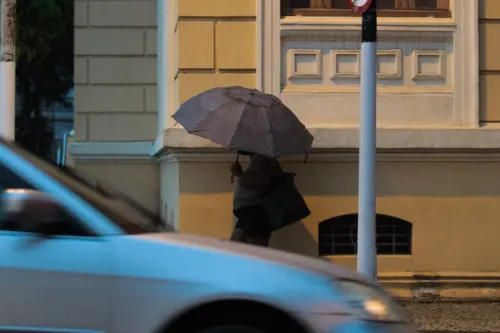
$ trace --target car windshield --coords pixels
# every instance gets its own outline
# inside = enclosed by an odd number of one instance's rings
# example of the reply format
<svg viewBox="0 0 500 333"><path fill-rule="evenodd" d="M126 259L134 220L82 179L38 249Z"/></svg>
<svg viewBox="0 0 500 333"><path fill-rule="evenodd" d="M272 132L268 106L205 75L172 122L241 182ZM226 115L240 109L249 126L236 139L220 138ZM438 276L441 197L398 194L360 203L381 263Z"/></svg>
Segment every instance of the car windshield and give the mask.
<svg viewBox="0 0 500 333"><path fill-rule="evenodd" d="M71 167L60 167L45 161L37 157L14 144L2 141L13 151L57 181L79 196L107 217L127 234L134 234L155 232L159 231L164 224L161 217L114 188L102 182L87 176Z"/></svg>

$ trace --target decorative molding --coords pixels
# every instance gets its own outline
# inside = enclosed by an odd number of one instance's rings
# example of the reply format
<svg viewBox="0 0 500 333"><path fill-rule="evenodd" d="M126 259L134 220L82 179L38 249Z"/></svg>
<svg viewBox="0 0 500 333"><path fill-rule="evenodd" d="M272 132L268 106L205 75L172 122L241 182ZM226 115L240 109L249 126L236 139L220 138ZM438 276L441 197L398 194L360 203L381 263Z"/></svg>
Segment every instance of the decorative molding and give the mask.
<svg viewBox="0 0 500 333"><path fill-rule="evenodd" d="M154 159L150 153L153 142L73 142L68 145L68 152L75 161L83 160L88 161L100 161L104 162L115 161L154 161Z"/></svg>
<svg viewBox="0 0 500 333"><path fill-rule="evenodd" d="M177 1L157 1L157 14L158 26L157 43L158 47L157 64L158 89L157 104L158 106L157 135L161 134L165 128L171 127L174 123L173 119L169 116L176 110L177 106L175 75L177 70L178 56L177 48L178 42L178 37L175 32L177 24Z"/></svg>
<svg viewBox="0 0 500 333"><path fill-rule="evenodd" d="M455 32L453 66L454 77L455 99L454 107L456 123L462 126L473 128L479 126L479 58L480 54L479 45L479 0L452 0L453 16L457 23L457 28Z"/></svg>
<svg viewBox="0 0 500 333"><path fill-rule="evenodd" d="M322 78L322 54L321 50L299 49L293 49L288 51L288 79L294 78L301 79ZM299 58L303 58L301 57L311 58L313 69L309 71L308 70L302 71L297 67L301 64Z"/></svg>
<svg viewBox="0 0 500 333"><path fill-rule="evenodd" d="M339 26L338 30L291 30L283 29L281 32L282 39L286 41L293 40L322 40L329 41L333 40L354 41L360 42L360 30L339 30L343 28ZM446 42L452 42L453 38L454 30L450 31L419 31L410 30L406 31L382 31L378 33L378 41L393 41L399 39L413 41Z"/></svg>
<svg viewBox="0 0 500 333"><path fill-rule="evenodd" d="M256 84L258 90L280 97L281 85L281 48L276 46L281 45L280 34L280 1L256 0L257 45L256 49L257 53Z"/></svg>
<svg viewBox="0 0 500 333"><path fill-rule="evenodd" d="M389 80L398 79L402 78L402 53L401 49L397 49L393 50L377 50L377 78L383 80ZM379 62L382 57L393 57L393 70L386 72L379 72L380 66Z"/></svg>
<svg viewBox="0 0 500 333"><path fill-rule="evenodd" d="M337 78L360 78L360 50L331 50L332 64L332 70L331 77L332 79ZM344 57L355 57L355 64L354 62L355 71L351 72L341 70L340 65L343 63L339 60Z"/></svg>
<svg viewBox="0 0 500 333"><path fill-rule="evenodd" d="M412 52L413 67L412 80L445 80L446 76L446 51L430 51L416 50ZM422 58L434 58L436 61L436 71L431 73L426 73L421 71Z"/></svg>
<svg viewBox="0 0 500 333"><path fill-rule="evenodd" d="M384 17L379 17L377 23L377 28L379 32L392 31L430 32L453 32L457 25L456 21L452 18L430 18ZM309 17L294 16L284 18L280 20L281 28L282 31L298 30L325 31L333 30L354 31L361 31L361 17ZM468 1L466 0L457 0L460 1Z"/></svg>
<svg viewBox="0 0 500 333"><path fill-rule="evenodd" d="M293 85L284 87L283 86L282 93L295 93L316 94L314 93L323 94L355 94L360 93L360 89L359 85L355 86L339 85L338 86L332 85L329 86L325 85ZM454 93L453 87L441 86L385 86L379 85L377 88L377 94L402 94L406 95L427 94L446 94L450 95Z"/></svg>

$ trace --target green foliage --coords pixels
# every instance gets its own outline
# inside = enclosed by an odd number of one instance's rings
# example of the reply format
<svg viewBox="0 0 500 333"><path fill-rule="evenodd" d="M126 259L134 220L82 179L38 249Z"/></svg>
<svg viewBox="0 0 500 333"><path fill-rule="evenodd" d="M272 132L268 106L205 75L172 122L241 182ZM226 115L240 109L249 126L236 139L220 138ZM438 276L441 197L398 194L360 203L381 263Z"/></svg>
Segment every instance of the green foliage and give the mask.
<svg viewBox="0 0 500 333"><path fill-rule="evenodd" d="M60 35L65 33L68 29L72 30L73 26L73 0L17 0L16 17L16 36L17 56L26 58L29 62L36 61L41 61L47 58L50 54L52 44Z"/></svg>
<svg viewBox="0 0 500 333"><path fill-rule="evenodd" d="M16 13L16 88L20 99L21 112L16 119L16 141L35 153L45 157L51 148L50 135L47 131L48 123L47 119L42 119L41 110L42 106L58 102L65 102L66 95L73 86L73 61L74 0L17 0Z"/></svg>

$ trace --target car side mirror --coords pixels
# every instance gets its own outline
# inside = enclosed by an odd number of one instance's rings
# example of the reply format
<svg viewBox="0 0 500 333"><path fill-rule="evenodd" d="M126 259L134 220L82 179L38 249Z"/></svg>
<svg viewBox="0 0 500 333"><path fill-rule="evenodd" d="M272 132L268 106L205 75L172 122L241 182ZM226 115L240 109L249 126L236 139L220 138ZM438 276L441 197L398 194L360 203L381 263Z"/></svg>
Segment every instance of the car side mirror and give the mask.
<svg viewBox="0 0 500 333"><path fill-rule="evenodd" d="M15 225L23 231L44 234L49 234L50 226L59 221L61 214L61 208L51 195L40 191L21 189L8 189L3 192L0 197L0 219L3 225Z"/></svg>

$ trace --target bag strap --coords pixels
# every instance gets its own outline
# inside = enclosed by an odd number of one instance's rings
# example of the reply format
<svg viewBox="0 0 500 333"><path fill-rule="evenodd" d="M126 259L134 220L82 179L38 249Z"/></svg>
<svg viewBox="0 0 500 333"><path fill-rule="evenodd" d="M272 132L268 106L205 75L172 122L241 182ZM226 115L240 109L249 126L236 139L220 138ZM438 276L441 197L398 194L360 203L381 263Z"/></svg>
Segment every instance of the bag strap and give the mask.
<svg viewBox="0 0 500 333"><path fill-rule="evenodd" d="M231 183L234 183L235 179L234 178L234 174L231 174L231 178L230 179ZM238 150L237 154L235 163L236 162L240 161L239 160L239 156L240 154Z"/></svg>

